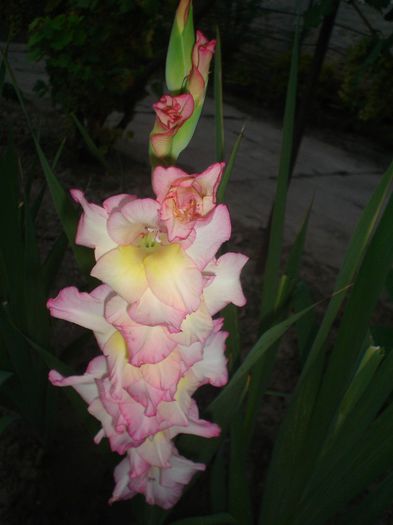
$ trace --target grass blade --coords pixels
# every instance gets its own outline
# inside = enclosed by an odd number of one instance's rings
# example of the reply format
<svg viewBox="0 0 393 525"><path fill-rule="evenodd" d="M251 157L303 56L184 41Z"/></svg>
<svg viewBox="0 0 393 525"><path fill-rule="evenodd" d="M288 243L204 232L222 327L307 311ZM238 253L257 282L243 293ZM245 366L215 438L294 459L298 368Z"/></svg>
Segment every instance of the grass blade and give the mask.
<svg viewBox="0 0 393 525"><path fill-rule="evenodd" d="M227 485L225 448L225 443L222 442L212 462L210 469L210 495L211 509L213 513L223 512L227 507L228 494L227 493Z"/></svg>
<svg viewBox="0 0 393 525"><path fill-rule="evenodd" d="M357 360L368 330L368 322L385 283L386 277L393 263L393 195L391 195L366 254L347 304L337 337L337 340L329 360L329 364L325 377L316 411L315 427L318 428L317 435L323 436L322 430L326 427L332 416L353 375L353 367Z"/></svg>
<svg viewBox="0 0 393 525"><path fill-rule="evenodd" d="M311 442L315 445L317 439L319 451L332 420L351 381L353 382L354 364L359 358L362 347L368 331L368 323L385 283L386 277L393 263L393 195L391 195L366 254L347 304L337 337L336 343L331 354L312 422L309 436L308 459L319 453L313 450Z"/></svg>
<svg viewBox="0 0 393 525"><path fill-rule="evenodd" d="M37 196L34 200L30 206L31 210L31 215L34 221L36 221L42 202L47 188L47 185L45 181L41 186Z"/></svg>
<svg viewBox="0 0 393 525"><path fill-rule="evenodd" d="M78 220L78 214L72 203L71 199L66 193L53 171L40 145L25 105L22 94L17 84L14 73L8 62L3 52L2 53L4 62L14 88L21 108L23 112L36 149L39 160L49 188L56 211L74 253L77 263L84 274L89 274L93 264L93 257L89 250L76 245L74 241L75 237Z"/></svg>
<svg viewBox="0 0 393 525"><path fill-rule="evenodd" d="M222 312L224 319L224 324L223 329L229 333L229 335L226 341L226 356L228 360L228 369L231 374L239 366L240 360L240 336L238 322L238 316L237 307L232 304L228 304Z"/></svg>
<svg viewBox="0 0 393 525"><path fill-rule="evenodd" d="M25 340L20 334L18 329L9 321L9 313L4 305L0 310L0 324L1 344L6 350L9 363L8 368L13 371L13 377L9 378L9 382L3 392L9 397L10 407L21 415L25 420L29 422L39 435L41 436L44 428L43 413L43 406L44 400L41 387L43 383L41 369L37 375L37 362L31 354L29 346Z"/></svg>
<svg viewBox="0 0 393 525"><path fill-rule="evenodd" d="M311 202L301 227L296 236L295 241L289 253L285 271L280 281L280 284L277 291L276 302L274 308L276 312L283 308L288 301L297 283L304 247L308 226L311 211L313 202Z"/></svg>
<svg viewBox="0 0 393 525"><path fill-rule="evenodd" d="M393 471L389 476L380 483L378 487L372 490L357 507L343 514L335 519L335 525L347 525L352 523L358 525L375 525L382 514L389 506L390 508L393 498Z"/></svg>
<svg viewBox="0 0 393 525"><path fill-rule="evenodd" d="M318 330L318 323L315 311L311 310L308 314L298 321L295 326L297 337L297 344L300 357L301 366L303 367L306 362L312 344ZM299 282L295 290L292 301L294 312L298 312L311 305L313 301L309 287L303 282Z"/></svg>
<svg viewBox="0 0 393 525"><path fill-rule="evenodd" d="M277 297L279 282L279 272L282 249L284 224L287 193L291 162L296 100L299 56L299 29L297 25L292 53L291 65L286 99L283 132L283 137L276 194L272 211L272 216L265 271L263 281L263 289L260 313L260 317L263 322L262 326L264 330L269 327L268 318L272 316ZM246 443L250 441L255 423L255 419L259 409L266 384L266 378L270 376L276 353L272 353L253 370L252 374L244 424L244 435Z"/></svg>
<svg viewBox="0 0 393 525"><path fill-rule="evenodd" d="M386 288L389 295L391 301L393 301L393 270L392 268L389 272L386 282Z"/></svg>
<svg viewBox="0 0 393 525"><path fill-rule="evenodd" d="M32 348L42 361L46 365L47 369L55 369L65 376L75 375L75 371L61 360L52 352L37 343L21 331L10 321L9 321L18 336L24 339L28 345ZM95 419L94 420L86 409L86 404L73 388L64 388L65 394L70 400L77 414L80 419L85 425L91 435L93 436L97 433L98 423Z"/></svg>
<svg viewBox="0 0 393 525"><path fill-rule="evenodd" d="M279 277L279 269L282 249L286 202L291 160L296 101L297 89L297 82L299 55L299 31L297 31L295 37L292 54L291 65L286 101L283 130L283 136L276 193L273 206L271 227L264 279L264 285L261 304L261 319L265 318L272 312L276 299Z"/></svg>
<svg viewBox="0 0 393 525"><path fill-rule="evenodd" d="M78 130L83 139L85 143L87 148L93 157L104 167L106 171L110 174L111 170L103 154L94 142L91 137L87 129L77 117L74 113L71 113L70 116Z"/></svg>
<svg viewBox="0 0 393 525"><path fill-rule="evenodd" d="M26 321L26 333L42 344L47 344L49 340L49 333L50 329L48 312L46 308L46 292L43 278L40 257L35 232L35 227L29 206L25 204L23 207L24 215L24 255L23 260L24 266L23 277L22 281L24 290L24 305Z"/></svg>
<svg viewBox="0 0 393 525"><path fill-rule="evenodd" d="M370 330L375 345L380 346L384 348L389 350L393 349L393 326L372 326Z"/></svg>
<svg viewBox="0 0 393 525"><path fill-rule="evenodd" d="M359 494L387 471L391 471L393 463L393 443L391 437L393 430L393 405L391 404L373 424L368 431L361 436L354 445L349 454L342 458L338 470L333 471L327 480L308 495L307 504L303 504L294 521L294 525L322 525L346 503Z"/></svg>
<svg viewBox="0 0 393 525"><path fill-rule="evenodd" d="M252 514L251 505L245 472L245 455L238 453L240 444L242 417L237 412L234 416L230 429L230 443L229 470L228 474L229 487L227 487L227 479L224 460L222 453L223 443L214 461L211 478L212 482L214 510L225 510L227 498L229 511L235 518L240 519L244 525L252 523ZM216 161L221 162L224 158L224 130L223 107L221 44L220 33L217 26L216 31L216 44L214 64L215 129L216 133ZM237 309L231 304L224 309L224 327L229 333L226 353L228 357L229 371L234 370L240 362L240 344ZM243 134L242 130L232 149L228 165L226 166L218 192L217 201L223 202L224 192L230 178ZM229 499L227 493L227 488L229 488Z"/></svg>
<svg viewBox="0 0 393 525"><path fill-rule="evenodd" d="M345 294L340 294L332 297L320 327L312 345L309 356L303 370L293 399L278 435L269 472L260 521L262 523L271 523L279 519L278 514L286 508L288 498L296 499L299 492L308 476L305 471L302 458L308 453L305 443L317 393L319 389L324 366L325 358L324 346L329 332L342 304ZM352 238L342 266L336 281L335 289L339 290L349 286L358 270L391 186L393 178L393 162L384 175L362 214Z"/></svg>
<svg viewBox="0 0 393 525"><path fill-rule="evenodd" d="M363 393L358 396L358 400L353 403L350 411L346 411L346 414L341 411L342 418L337 421L336 426L330 434L318 464L314 471L312 482L304 500L309 502L309 509L324 504L325 495L329 485L333 486L329 495L333 497L339 487L335 488L334 485L343 474L347 464L351 462L352 455L364 440L368 429L380 412L393 389L391 378L393 371L393 353L390 353L380 362L384 352L376 350L373 360L366 362L366 367L370 367L362 386ZM345 398L342 404L345 412ZM359 377L354 383L359 383ZM372 380L368 380L372 375Z"/></svg>
<svg viewBox="0 0 393 525"><path fill-rule="evenodd" d="M335 434L346 419L347 419L367 388L369 387L384 356L384 352L378 347L371 346L366 351L353 379L344 395L340 405L334 432Z"/></svg>
<svg viewBox="0 0 393 525"><path fill-rule="evenodd" d="M316 303L303 311L291 316L287 319L275 325L264 333L259 339L248 354L245 360L237 370L228 384L208 407L207 411L220 426L223 434L228 430L232 422L234 415L240 407L248 387L249 378L249 374L251 370L263 356L282 336L287 330L303 316L320 303ZM203 438L199 438L194 436L182 436L180 440L181 450L185 450L188 454L192 454L197 457L198 461L208 462L214 456L219 444L219 439L210 439L206 442ZM345 292L338 290L337 294Z"/></svg>
<svg viewBox="0 0 393 525"><path fill-rule="evenodd" d="M243 445L242 432L243 414L241 409L232 416L232 422L230 432L230 452L229 475L229 504L228 509L230 513L237 521L243 525L251 525L255 523L252 509L252 505L248 480L246 469L246 460L247 452Z"/></svg>
<svg viewBox="0 0 393 525"><path fill-rule="evenodd" d="M47 294L50 290L61 266L61 263L65 255L68 245L68 241L66 236L63 231L58 237L53 245L44 262L42 269L45 290Z"/></svg>
<svg viewBox="0 0 393 525"><path fill-rule="evenodd" d="M2 52L2 59L0 65L0 97L2 96L5 83L6 72L6 68L5 57L7 57L8 53L9 43L9 38L6 43L5 49Z"/></svg>
<svg viewBox="0 0 393 525"><path fill-rule="evenodd" d="M260 337L248 354L245 360L239 367L226 387L219 394L209 407L208 411L217 417L220 426L227 427L231 421L232 415L231 407L238 395L239 387L244 386L251 371L269 350L286 332L290 327L305 315L319 303L317 303L275 325L264 333ZM344 293L342 291L337 293Z"/></svg>
<svg viewBox="0 0 393 525"><path fill-rule="evenodd" d="M66 141L66 138L63 138L57 150L54 158L52 162L52 170L55 171L57 167L59 161L63 152Z"/></svg>
<svg viewBox="0 0 393 525"><path fill-rule="evenodd" d="M11 376L12 378L13 373L8 371L2 370L0 370L0 388Z"/></svg>
<svg viewBox="0 0 393 525"><path fill-rule="evenodd" d="M232 148L230 156L228 161L225 167L221 182L217 192L217 202L221 204L224 200L224 196L226 188L231 176L237 156L240 145L242 140L244 136L245 127L243 126Z"/></svg>
<svg viewBox="0 0 393 525"><path fill-rule="evenodd" d="M221 163L224 159L224 129L223 106L222 74L221 38L219 29L217 25L216 32L216 45L214 59L214 88L215 110L216 147L216 161Z"/></svg>
<svg viewBox="0 0 393 525"><path fill-rule="evenodd" d="M16 415L5 415L0 418L0 435L14 422L18 420L20 418Z"/></svg>
<svg viewBox="0 0 393 525"><path fill-rule="evenodd" d="M224 513L216 514L205 516L181 519L171 523L171 525L236 525L240 523L234 519L230 514Z"/></svg>
<svg viewBox="0 0 393 525"><path fill-rule="evenodd" d="M0 211L0 226L1 242L0 246L1 262L1 271L0 276L2 301L6 301L14 316L19 319L25 321L23 283L20 277L24 274L23 261L24 248L22 239L23 223L23 219L21 209L23 205L19 185L20 175L17 156L13 147L9 146L0 158L0 191L2 195L7 196L3 201Z"/></svg>
<svg viewBox="0 0 393 525"><path fill-rule="evenodd" d="M49 165L48 161L39 144L36 142L37 151L41 164L52 198L56 211L62 225L64 231L72 248L76 260L82 272L88 276L93 265L93 256L90 250L76 245L75 240L77 226L79 219L79 215L75 208L70 198L66 193Z"/></svg>

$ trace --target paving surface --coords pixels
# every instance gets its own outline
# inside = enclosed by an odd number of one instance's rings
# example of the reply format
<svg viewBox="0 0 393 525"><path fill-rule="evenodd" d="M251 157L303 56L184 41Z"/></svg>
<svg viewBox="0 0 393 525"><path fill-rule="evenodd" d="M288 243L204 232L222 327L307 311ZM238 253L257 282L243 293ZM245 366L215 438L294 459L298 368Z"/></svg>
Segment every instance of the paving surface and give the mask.
<svg viewBox="0 0 393 525"><path fill-rule="evenodd" d="M311 135L305 137L289 192L285 238L287 243L291 242L300 226L311 201L314 196L314 202L307 242L306 251L317 263L335 268L339 266L358 218L388 163L386 156L376 155L372 146L349 141L347 136L340 145L339 129L334 141L336 145ZM258 229L266 225L275 190L281 142L281 129L276 123L244 112L230 105L225 105L225 133L227 145L227 155L242 126L246 125L245 136L241 145L232 178L227 190L227 198L233 216L237 223L258 234ZM180 165L194 172L204 169L215 160L214 104L212 100L207 99L204 112L195 135L190 145L180 158ZM129 126L134 135L132 139L121 139L117 145L120 150L142 162L147 162L147 142L154 120L151 106L155 99L149 96L138 105L135 118ZM19 84L25 94L43 111L50 111L49 99L37 99L32 92L36 81L46 77L43 64L30 64L27 57L25 46L17 44L10 47L9 57Z"/></svg>
<svg viewBox="0 0 393 525"><path fill-rule="evenodd" d="M386 37L391 34L391 22L384 20L383 16L379 11L364 3L360 6L357 2L356 8L348 2L341 2L338 10L329 48L328 58L333 59L344 57L348 49L365 37L370 34L370 27ZM261 3L262 13L256 17L253 25L263 41L258 41L259 49L267 49L271 51L285 51L292 47L294 25L295 27L296 5L302 13L307 9L310 4L309 0L265 0ZM302 45L305 50L313 51L320 28L310 29Z"/></svg>

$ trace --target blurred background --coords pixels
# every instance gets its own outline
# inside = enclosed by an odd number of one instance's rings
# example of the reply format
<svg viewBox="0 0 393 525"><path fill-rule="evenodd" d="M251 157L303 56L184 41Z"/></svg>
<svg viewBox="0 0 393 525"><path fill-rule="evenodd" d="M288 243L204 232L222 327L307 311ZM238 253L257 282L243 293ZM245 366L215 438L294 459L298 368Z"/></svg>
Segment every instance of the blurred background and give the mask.
<svg viewBox="0 0 393 525"><path fill-rule="evenodd" d="M390 0L244 0L195 0L195 24L211 35L219 25L222 39L225 93L280 115L286 90L296 14L302 18L302 45L300 71L300 97L306 107L300 108L301 118L314 124L340 128L376 138L388 146L392 139L393 88L392 83L393 7ZM39 62L49 75L38 80L31 86L37 95L50 95L54 103L67 112L73 111L86 119L91 130L104 142L102 125L110 112L116 109L122 113L120 127L124 127L131 119L134 107L148 85L160 91L165 46L169 36L171 16L177 3L172 0L161 1L109 0L98 2L93 0L43 1L34 2L7 0L0 3L2 17L0 30L1 40L19 44L15 49L26 50L31 60ZM6 85L4 97L9 90Z"/></svg>
<svg viewBox="0 0 393 525"><path fill-rule="evenodd" d="M339 119L341 129L350 130L375 137L390 145L392 138L393 87L391 81L393 68L391 50L393 39L392 35L393 7L390 0L306 0L297 2L288 0L195 0L196 25L211 33L219 25L222 39L225 91L258 106L274 111L282 110L287 81L296 14L302 18L302 38L300 96L309 103L304 110L312 123L334 127ZM1 39L26 44L31 60L42 60L50 78L34 84L35 93L43 95L49 91L53 101L67 111L74 111L89 119L92 130L101 125L110 110L124 111L122 126L131 118L135 102L142 96L144 88L162 78L163 52L169 35L171 15L177 3L172 0L150 1L105 0L43 1L31 2L19 1L1 1Z"/></svg>

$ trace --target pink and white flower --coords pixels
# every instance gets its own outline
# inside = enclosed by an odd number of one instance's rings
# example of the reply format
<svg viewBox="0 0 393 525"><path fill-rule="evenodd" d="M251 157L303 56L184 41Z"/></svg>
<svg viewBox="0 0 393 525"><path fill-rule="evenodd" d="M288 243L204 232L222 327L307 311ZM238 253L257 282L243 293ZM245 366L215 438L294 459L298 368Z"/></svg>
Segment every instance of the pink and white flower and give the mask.
<svg viewBox="0 0 393 525"><path fill-rule="evenodd" d="M216 194L222 175L224 163L216 163L200 174L193 174L189 175L179 168L173 167L166 168L158 166L153 172L152 177L153 189L160 204L160 218L165 224L170 242L185 239L189 236L196 223L206 217L214 208L216 204Z"/></svg>
<svg viewBox="0 0 393 525"><path fill-rule="evenodd" d="M144 494L147 502L152 505L158 505L165 509L169 509L175 505L179 499L181 495L185 485L187 485L195 473L205 470L205 465L199 463L195 463L179 455L174 446L172 452L165 465L157 465L151 464L150 468L138 476L132 475L135 470L135 460L128 455L115 469L115 478L116 484L114 492L110 502L131 498L138 493Z"/></svg>
<svg viewBox="0 0 393 525"><path fill-rule="evenodd" d="M163 324L178 328L186 316L199 308L203 281L202 274L195 263L179 245L168 242L166 233L161 230L159 222L159 204L151 199L136 199L110 214L107 223L107 231L117 246L100 257L92 271L92 275L106 283L130 305L129 314L134 321L153 326Z"/></svg>
<svg viewBox="0 0 393 525"><path fill-rule="evenodd" d="M115 470L116 486L111 501L128 498L137 493L143 493L148 502L168 508L176 502L193 473L204 468L179 456L171 441L178 433L188 433L205 437L216 437L220 430L215 424L200 419L197 406L192 396L200 386L207 383L219 387L227 382L225 347L226 332L222 331L222 319L213 319L214 315L230 302L240 306L246 302L239 281L241 270L248 258L243 255L228 253L216 259L217 250L230 236L231 228L227 206L216 204L216 193L224 164L216 163L200 174L189 175L178 168L156 168L152 183L158 199L139 199L131 195L118 195L104 201L103 207L88 202L80 190L73 190L72 195L83 208L76 241L95 250L96 262L91 274L104 282L90 293L80 292L74 287L65 288L47 304L52 316L76 323L93 331L102 354L91 361L83 375L66 377L52 370L49 377L54 386L73 386L88 405L88 411L102 424L94 442L107 438L113 451L127 456Z"/></svg>
<svg viewBox="0 0 393 525"><path fill-rule="evenodd" d="M204 100L209 71L210 63L214 53L216 44L216 40L208 40L201 31L196 31L196 39L192 53L192 68L188 78L187 87L188 90L192 95L196 104L201 104Z"/></svg>
<svg viewBox="0 0 393 525"><path fill-rule="evenodd" d="M80 292L74 287L67 287L47 303L52 316L75 323L93 331L101 354L90 361L84 374L65 377L53 369L48 376L52 384L61 387L73 387L86 402L89 413L99 421L101 428L93 440L97 443L107 437L112 451L124 456L115 470L115 488L110 502L130 498L139 493L144 495L148 503L170 508L178 501L185 486L194 474L204 470L205 466L180 456L172 441L179 434L189 434L209 438L217 437L221 430L216 424L200 419L197 405L192 396L199 387L206 384L221 387L228 381L225 341L228 335L223 329L223 319L213 317L228 304L245 305L245 300L240 283L240 273L248 258L241 254L227 253L218 257L217 252L231 236L231 224L227 206L217 203L217 193L225 163L214 163L201 173L189 174L175 166L154 168L152 179L155 199L122 194L105 199L102 206L89 202L81 190L71 189L72 198L83 208L76 235L76 243L94 249L95 264L90 274L104 283L90 292ZM188 56L181 57L179 70L175 45L168 73L176 95L164 95L153 107L157 117L150 138L150 152L153 163L172 163L190 140L202 108L215 41L209 41L199 30L193 47L191 0L180 0L173 31L188 41Z"/></svg>
<svg viewBox="0 0 393 525"><path fill-rule="evenodd" d="M194 110L194 99L189 93L176 96L166 95L162 96L158 102L153 105L156 115L156 120L152 131L150 135L150 143L155 156L160 158L170 156L171 152L172 140L174 136L185 122L190 118Z"/></svg>

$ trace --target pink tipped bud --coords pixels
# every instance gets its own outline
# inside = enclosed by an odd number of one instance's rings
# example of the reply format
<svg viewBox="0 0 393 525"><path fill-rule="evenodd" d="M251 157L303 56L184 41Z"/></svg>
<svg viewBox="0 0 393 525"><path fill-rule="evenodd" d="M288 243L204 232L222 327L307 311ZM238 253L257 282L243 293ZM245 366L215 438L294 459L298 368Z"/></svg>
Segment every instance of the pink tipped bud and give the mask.
<svg viewBox="0 0 393 525"><path fill-rule="evenodd" d="M193 97L189 94L183 94L178 96L165 95L156 103L153 106L157 116L153 130L150 137L150 141L154 154L158 157L164 157L171 154L172 139L184 122L189 119L193 112L194 108L194 102Z"/></svg>
<svg viewBox="0 0 393 525"><path fill-rule="evenodd" d="M208 40L201 31L196 31L196 41L193 48L192 55L192 68L188 80L187 87L189 91L193 96L195 101L203 100L205 94L211 60L215 51L216 41L214 40Z"/></svg>
<svg viewBox="0 0 393 525"><path fill-rule="evenodd" d="M192 114L194 107L193 97L188 94L183 94L178 96L173 97L169 95L162 96L158 102L153 105L155 111L160 124L167 130L170 131L178 129Z"/></svg>

